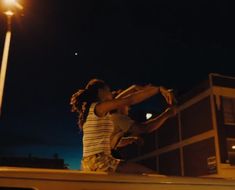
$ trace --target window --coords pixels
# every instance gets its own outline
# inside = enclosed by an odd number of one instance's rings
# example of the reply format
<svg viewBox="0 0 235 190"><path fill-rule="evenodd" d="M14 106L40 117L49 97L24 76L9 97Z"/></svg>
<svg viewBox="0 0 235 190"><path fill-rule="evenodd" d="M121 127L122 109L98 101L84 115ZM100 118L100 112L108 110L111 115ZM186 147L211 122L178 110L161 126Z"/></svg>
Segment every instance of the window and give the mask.
<svg viewBox="0 0 235 190"><path fill-rule="evenodd" d="M235 98L223 97L222 96L223 104L223 112L224 120L224 124L229 125L235 125Z"/></svg>

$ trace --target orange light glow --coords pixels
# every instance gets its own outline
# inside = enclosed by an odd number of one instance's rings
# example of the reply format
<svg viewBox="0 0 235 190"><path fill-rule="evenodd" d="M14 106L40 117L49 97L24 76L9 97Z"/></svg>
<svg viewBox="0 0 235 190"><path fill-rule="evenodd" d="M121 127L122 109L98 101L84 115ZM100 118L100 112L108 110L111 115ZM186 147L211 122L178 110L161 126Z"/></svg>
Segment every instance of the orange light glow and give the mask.
<svg viewBox="0 0 235 190"><path fill-rule="evenodd" d="M13 7L15 7L22 10L23 8L23 6L15 0L4 0L5 5L8 6L9 9Z"/></svg>
<svg viewBox="0 0 235 190"><path fill-rule="evenodd" d="M10 5L12 5L16 3L16 0L4 0L5 4Z"/></svg>
<svg viewBox="0 0 235 190"><path fill-rule="evenodd" d="M4 12L5 15L9 16L13 16L15 14L13 12L9 10L9 11Z"/></svg>

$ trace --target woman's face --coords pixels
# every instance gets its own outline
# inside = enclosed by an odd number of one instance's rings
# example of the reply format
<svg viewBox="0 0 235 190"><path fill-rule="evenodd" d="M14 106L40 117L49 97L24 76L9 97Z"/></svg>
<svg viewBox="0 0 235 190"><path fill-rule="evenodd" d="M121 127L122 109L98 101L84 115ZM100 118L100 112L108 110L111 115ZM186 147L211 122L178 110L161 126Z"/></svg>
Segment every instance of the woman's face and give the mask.
<svg viewBox="0 0 235 190"><path fill-rule="evenodd" d="M101 89L99 89L98 94L99 99L102 101L112 100L113 98L112 92L111 91L109 87L107 86Z"/></svg>

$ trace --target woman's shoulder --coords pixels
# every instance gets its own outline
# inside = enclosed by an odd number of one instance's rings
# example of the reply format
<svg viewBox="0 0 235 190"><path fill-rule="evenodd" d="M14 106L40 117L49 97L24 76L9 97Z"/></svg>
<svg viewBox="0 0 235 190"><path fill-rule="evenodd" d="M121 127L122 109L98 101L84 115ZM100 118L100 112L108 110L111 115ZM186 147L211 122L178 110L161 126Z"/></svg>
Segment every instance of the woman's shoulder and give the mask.
<svg viewBox="0 0 235 190"><path fill-rule="evenodd" d="M91 113L95 112L95 108L98 103L99 102L93 102L95 103L91 103L89 109L89 113L90 113L93 112Z"/></svg>
<svg viewBox="0 0 235 190"><path fill-rule="evenodd" d="M91 102L90 108L91 110L91 108L94 109L98 103L99 102L93 102L92 104Z"/></svg>

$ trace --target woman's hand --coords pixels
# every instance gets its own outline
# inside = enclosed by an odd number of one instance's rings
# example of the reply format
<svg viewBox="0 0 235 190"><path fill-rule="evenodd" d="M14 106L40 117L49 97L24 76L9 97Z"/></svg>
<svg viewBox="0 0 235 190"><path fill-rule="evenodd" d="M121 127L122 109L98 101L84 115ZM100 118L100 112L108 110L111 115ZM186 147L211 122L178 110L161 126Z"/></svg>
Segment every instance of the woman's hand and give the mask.
<svg viewBox="0 0 235 190"><path fill-rule="evenodd" d="M167 115L170 119L170 117L174 117L177 113L178 112L178 108L175 106L171 107L170 107L165 110L165 113L167 113Z"/></svg>
<svg viewBox="0 0 235 190"><path fill-rule="evenodd" d="M160 92L164 97L166 101L169 105L173 105L175 100L174 94L172 90L168 89L166 89L166 88L161 86L160 88Z"/></svg>
<svg viewBox="0 0 235 190"><path fill-rule="evenodd" d="M115 99L122 98L123 98L133 93L135 93L139 91L145 90L147 88L151 86L152 85L147 85L143 86L135 84L133 85L128 88L124 90L120 90L122 89L112 92L114 95Z"/></svg>

